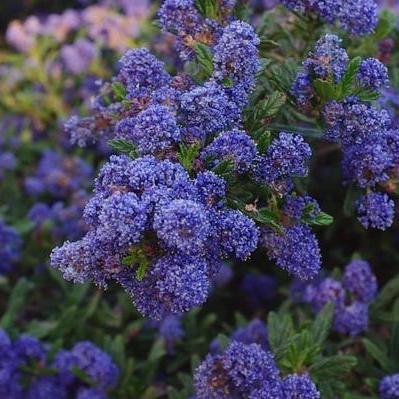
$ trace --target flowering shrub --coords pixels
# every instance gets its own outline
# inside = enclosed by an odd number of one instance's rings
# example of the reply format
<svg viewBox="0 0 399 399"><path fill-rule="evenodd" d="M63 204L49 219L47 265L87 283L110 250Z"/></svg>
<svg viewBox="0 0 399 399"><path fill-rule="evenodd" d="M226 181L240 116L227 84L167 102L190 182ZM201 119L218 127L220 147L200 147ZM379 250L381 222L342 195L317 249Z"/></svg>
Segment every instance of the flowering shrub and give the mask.
<svg viewBox="0 0 399 399"><path fill-rule="evenodd" d="M103 0L76 3L76 7L57 14L34 16L10 24L4 36L9 47L0 50L0 87L5 90L0 103L0 351L0 396L5 398L148 399L320 399L399 398L398 327L399 279L398 272L396 200L399 193L398 66L398 24L395 6L374 0L326 1L163 0L159 2Z"/></svg>

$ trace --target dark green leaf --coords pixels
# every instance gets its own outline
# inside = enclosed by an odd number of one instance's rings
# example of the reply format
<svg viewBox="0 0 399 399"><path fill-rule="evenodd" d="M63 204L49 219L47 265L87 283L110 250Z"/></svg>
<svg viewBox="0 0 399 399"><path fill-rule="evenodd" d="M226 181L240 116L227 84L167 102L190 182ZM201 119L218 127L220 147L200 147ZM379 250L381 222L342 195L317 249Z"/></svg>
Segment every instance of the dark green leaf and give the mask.
<svg viewBox="0 0 399 399"><path fill-rule="evenodd" d="M379 97L380 96L379 92L373 90L365 89L360 89L356 91L355 91L354 95L356 95L361 101L370 102L376 101Z"/></svg>
<svg viewBox="0 0 399 399"><path fill-rule="evenodd" d="M268 98L261 103L260 115L258 115L262 118L266 118L275 116L283 105L285 104L287 98L285 94L281 92L276 91L271 94Z"/></svg>
<svg viewBox="0 0 399 399"><path fill-rule="evenodd" d="M397 16L391 11L387 9L385 9L380 13L379 18L379 20L378 25L373 36L375 37L376 41L378 41L386 37L396 28L397 24Z"/></svg>
<svg viewBox="0 0 399 399"><path fill-rule="evenodd" d="M357 362L356 358L352 356L341 355L331 356L333 357L322 358L314 363L310 368L310 373L312 377L316 382L336 379L340 376L349 372L352 368L356 366Z"/></svg>
<svg viewBox="0 0 399 399"><path fill-rule="evenodd" d="M204 75L203 80L204 80L208 79L211 75L213 71L213 55L209 47L201 43L198 43L194 45L194 49L196 54L196 58L198 63L201 67Z"/></svg>
<svg viewBox="0 0 399 399"><path fill-rule="evenodd" d="M362 341L365 348L368 354L379 363L380 367L386 372L389 373L391 370L391 364L387 354L375 344L365 337Z"/></svg>
<svg viewBox="0 0 399 399"><path fill-rule="evenodd" d="M358 73L361 61L361 57L355 57L355 58L351 60L348 66L340 84L340 98L343 98L350 94L352 85L354 83L357 73Z"/></svg>
<svg viewBox="0 0 399 399"><path fill-rule="evenodd" d="M383 287L378 296L375 302L373 303L371 308L373 313L377 315L379 312L391 303L397 298L399 297L399 275L391 280Z"/></svg>
<svg viewBox="0 0 399 399"><path fill-rule="evenodd" d="M192 172L193 168L193 163L196 158L197 157L201 147L199 144L194 144L190 146L189 146L182 144L179 147L179 151L177 155L179 161L186 170L190 173Z"/></svg>
<svg viewBox="0 0 399 399"><path fill-rule="evenodd" d="M127 94L127 91L123 84L119 82L115 82L113 83L112 84L112 89L115 96L118 101L120 101L124 100Z"/></svg>
<svg viewBox="0 0 399 399"><path fill-rule="evenodd" d="M327 226L333 223L334 222L334 218L330 215L324 212L320 212L316 217L310 220L310 224L322 226Z"/></svg>
<svg viewBox="0 0 399 399"><path fill-rule="evenodd" d="M334 315L335 308L333 303L328 303L317 316L314 322L311 327L311 332L313 340L317 345L322 346L328 336L331 326Z"/></svg>
<svg viewBox="0 0 399 399"><path fill-rule="evenodd" d="M215 166L212 170L214 173L221 177L225 177L229 175L234 172L234 162L231 160L223 160Z"/></svg>
<svg viewBox="0 0 399 399"><path fill-rule="evenodd" d="M319 79L317 79L313 81L313 85L317 94L320 98L323 103L333 100L337 98L337 88L334 84L333 82Z"/></svg>
<svg viewBox="0 0 399 399"><path fill-rule="evenodd" d="M6 329L10 328L20 312L24 306L26 302L28 293L33 288L33 284L29 282L26 278L20 278L17 283L14 287L9 298L7 308L2 317L0 321L0 327Z"/></svg>
<svg viewBox="0 0 399 399"><path fill-rule="evenodd" d="M343 209L345 216L350 217L354 215L355 211L355 204L358 199L362 194L362 190L361 190L354 186L350 186L347 191L345 197Z"/></svg>
<svg viewBox="0 0 399 399"><path fill-rule="evenodd" d="M109 146L116 152L128 155L132 158L137 158L139 154L135 145L135 144L127 140L121 139L113 139L108 141Z"/></svg>
<svg viewBox="0 0 399 399"><path fill-rule="evenodd" d="M291 316L287 314L281 315L274 312L270 312L268 318L268 323L267 321L268 329L269 343L272 350L277 356L278 352L282 349L287 342L295 333L293 323Z"/></svg>
<svg viewBox="0 0 399 399"><path fill-rule="evenodd" d="M214 20L218 19L219 9L219 5L218 0L195 0L195 4L197 8L202 15L207 18L214 19Z"/></svg>
<svg viewBox="0 0 399 399"><path fill-rule="evenodd" d="M88 385L90 386L94 386L95 385L94 381L90 378L90 376L81 369L77 367L73 366L71 369L72 373L82 381Z"/></svg>

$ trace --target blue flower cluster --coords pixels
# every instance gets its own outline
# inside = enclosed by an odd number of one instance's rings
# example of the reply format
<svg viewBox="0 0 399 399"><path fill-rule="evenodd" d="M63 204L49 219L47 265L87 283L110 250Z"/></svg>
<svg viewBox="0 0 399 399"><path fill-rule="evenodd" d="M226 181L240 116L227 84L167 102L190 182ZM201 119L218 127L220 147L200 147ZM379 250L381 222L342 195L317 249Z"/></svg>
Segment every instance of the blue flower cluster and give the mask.
<svg viewBox="0 0 399 399"><path fill-rule="evenodd" d="M88 234L80 241L68 243L52 253L52 265L63 271L65 278L80 282L91 280L103 286L111 279L117 280L133 298L138 310L146 316L159 319L166 313L181 313L201 304L207 299L210 278L218 272L222 258L230 256L245 259L257 248L258 230L254 222L239 211L226 209L221 201L224 193L219 189L224 186L223 180L209 171L200 173L196 179L191 179L186 170L179 164L147 156L132 160L125 156L112 156L109 162L102 169L96 181L95 195L86 206L84 218L90 227ZM136 277L139 268L147 264L148 271L142 280Z"/></svg>
<svg viewBox="0 0 399 399"><path fill-rule="evenodd" d="M395 399L399 398L399 374L393 374L395 375L390 375L383 378L380 383L379 388L380 399Z"/></svg>
<svg viewBox="0 0 399 399"><path fill-rule="evenodd" d="M235 398L264 399L320 399L320 394L308 375L290 375L283 379L273 357L272 353L255 343L247 344L233 340L223 353L209 354L196 370L194 374L194 385L197 399L231 399Z"/></svg>
<svg viewBox="0 0 399 399"><path fill-rule="evenodd" d="M334 24L337 20L341 27L349 33L353 35L363 35L371 33L378 23L377 5L374 0L282 0L282 3L288 8L301 13L311 13L315 14L329 24Z"/></svg>
<svg viewBox="0 0 399 399"><path fill-rule="evenodd" d="M302 279L314 278L319 272L321 265L321 257L318 242L311 229L304 221L304 217L310 212L313 218L320 213L320 209L316 201L309 197L296 197L291 195L293 188L293 177L305 177L308 173L307 163L311 156L311 149L301 136L294 135L283 132L272 142L264 156L260 160L254 173L258 180L264 181L273 187L284 196L285 204L283 211L285 223L281 231L276 231L269 228L264 229L262 237L262 244L267 250L269 257L275 261L278 266ZM310 217L307 222L312 222Z"/></svg>
<svg viewBox="0 0 399 399"><path fill-rule="evenodd" d="M354 260L345 267L344 275L341 282L331 278L323 279L309 283L303 292L302 300L311 304L313 311L317 313L328 303L331 302L335 305L334 330L344 334L355 336L367 330L369 317L368 312L369 305L375 300L378 288L376 278L372 271L368 262L361 260Z"/></svg>
<svg viewBox="0 0 399 399"><path fill-rule="evenodd" d="M126 99L116 98L109 84L104 85L100 96L95 100L94 115L81 119L73 117L66 123L66 129L70 132L72 141L83 146L105 136L110 135L131 140L137 147L141 154L164 155L169 159L177 144L191 140L202 141L209 135L214 135L224 130L239 127L241 110L248 102L248 98L254 87L256 75L260 68L258 53L259 38L251 26L241 21L234 21L231 17L212 20L203 18L197 9L194 0L165 0L159 12L159 19L163 30L176 33L178 50L184 59L193 59L197 45L205 45L210 54L212 66L209 78L201 84L196 83L185 72L173 77L165 70L165 65L144 48L127 51L120 61L120 71L114 79L114 84L122 85L126 91ZM226 4L224 12L231 12L231 8ZM112 99L111 105L105 98Z"/></svg>
<svg viewBox="0 0 399 399"><path fill-rule="evenodd" d="M366 228L375 228L384 230L392 225L394 213L394 204L387 194L379 193L378 188L390 190L390 184L395 182L398 176L399 164L398 150L399 146L399 131L392 129L392 121L388 112L384 109L377 108L360 99L361 90L379 91L388 84L388 75L387 68L379 61L375 59L366 59L360 63L355 79L359 96L349 95L339 100L332 100L323 106L322 115L327 128L325 135L326 139L340 143L343 153L342 166L345 182L349 184L355 184L363 189L367 189L367 193L357 201L357 208L360 222ZM311 52L308 59L304 63L304 72L299 73L291 91L298 99L298 104L308 110L313 100L317 97L316 91L313 85L314 79L321 79L326 82L333 79L338 86L343 84L343 76L347 72L349 59L344 49L340 47L341 41L338 37L328 34L323 37L317 42L315 51Z"/></svg>
<svg viewBox="0 0 399 399"><path fill-rule="evenodd" d="M72 194L69 204L64 201L58 201L51 205L43 202L36 202L31 208L28 214L28 218L35 224L34 229L36 235L40 236L44 233L49 232L54 242L58 242L65 239L70 240L75 240L81 238L87 231L87 226L82 217L85 206L88 201L89 197L88 193L82 189Z"/></svg>
<svg viewBox="0 0 399 399"><path fill-rule="evenodd" d="M9 272L12 268L14 263L18 261L21 255L21 250L22 240L20 236L17 231L13 228L7 225L0 219L0 274L4 274Z"/></svg>
<svg viewBox="0 0 399 399"><path fill-rule="evenodd" d="M89 231L81 241L69 243L53 251L52 264L64 273L65 278L79 282L91 280L104 287L110 279L117 280L133 298L135 305L143 315L158 319L169 313L179 314L203 303L207 298L212 278L218 274L223 258L247 259L257 246L259 232L254 222L240 211L226 208L226 182L210 170L225 160L233 162L237 174L249 172L257 154L256 145L246 132L234 128L240 124L240 113L253 87L259 66L257 45L259 40L251 26L238 21L226 21L226 26L203 19L191 1L166 1L159 14L164 29L178 29L179 33L204 36L204 24L219 31L218 37L209 45L215 61L212 76L202 84L196 83L184 73L173 77L166 72L164 65L145 49L129 50L120 61L121 68L113 83L122 86L126 92L126 100L113 103L113 120L107 126L114 129L114 137L134 144L140 157L133 160L126 156L113 156L102 169L96 181L94 197L87 204L84 215ZM194 177L177 162L181 145L186 146L198 146L198 159L194 164ZM104 114L100 111L93 119L98 122ZM226 44L234 46L226 52ZM231 80L231 84L225 85L225 80Z"/></svg>
<svg viewBox="0 0 399 399"><path fill-rule="evenodd" d="M259 68L258 49L259 40L251 25L225 17L231 8L224 2L218 20L205 20L191 0L165 0L159 14L163 29L176 31L183 47L193 49L197 44L206 45L212 65L209 75L201 82L183 72L173 76L166 72L165 65L145 49L129 50L121 59L119 72L114 79L108 105L97 99L99 113L93 116L95 128L112 130L116 142L128 143L129 155L112 156L97 178L93 197L85 207L84 218L90 229L84 238L55 249L51 258L52 265L62 271L65 278L77 282L92 281L104 287L111 280L116 280L132 297L136 307L145 316L161 320L167 314L179 314L205 303L213 280L218 274L225 258L246 260L257 247L259 230L246 208L232 209L228 200L229 180L217 175L218 169L230 164L232 177L237 180L244 176L258 185L268 185L275 196L287 202L287 211L281 211L282 229L265 229L263 240L270 257L282 268L304 279L312 278L319 272L321 261L318 243L309 226L320 211L315 201L308 198L293 200L294 178L307 176L311 147L298 135L282 132L272 142L264 154L259 154L256 143L243 128L241 114L253 89ZM288 208L296 209L294 216ZM113 116L105 118L103 112ZM294 205L297 200L303 205Z"/></svg>
<svg viewBox="0 0 399 399"><path fill-rule="evenodd" d="M240 289L245 299L250 305L253 309L259 309L263 308L266 303L269 302L275 298L277 294L278 282L276 278L270 275L263 274L259 275L252 273L247 273L243 278L240 284Z"/></svg>
<svg viewBox="0 0 399 399"><path fill-rule="evenodd" d="M28 194L35 198L43 194L48 194L55 198L63 199L82 188L88 187L93 176L93 168L83 160L77 157L63 156L51 150L46 150L43 155L38 165L34 175L30 176L25 179L25 187Z"/></svg>
<svg viewBox="0 0 399 399"><path fill-rule="evenodd" d="M62 399L72 398L77 399L108 399L107 392L116 386L119 378L119 370L109 355L88 341L79 342L70 351L62 350L57 353L52 361L48 361L48 348L36 338L26 335L21 335L13 343L5 331L0 330L0 351L2 355L0 361L1 372L0 381L0 397L10 399L47 399L51 397L56 397Z"/></svg>

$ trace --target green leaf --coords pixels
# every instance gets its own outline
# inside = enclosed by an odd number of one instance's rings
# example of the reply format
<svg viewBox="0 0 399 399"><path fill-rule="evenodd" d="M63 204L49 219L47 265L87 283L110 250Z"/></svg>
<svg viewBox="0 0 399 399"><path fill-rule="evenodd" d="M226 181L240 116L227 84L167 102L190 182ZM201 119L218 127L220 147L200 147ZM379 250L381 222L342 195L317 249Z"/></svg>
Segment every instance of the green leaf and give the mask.
<svg viewBox="0 0 399 399"><path fill-rule="evenodd" d="M376 345L368 339L364 338L365 339L362 339L363 344L367 352L371 357L377 361L383 370L387 373L388 373L393 370L391 370L392 365L386 353Z"/></svg>
<svg viewBox="0 0 399 399"><path fill-rule="evenodd" d="M80 309L77 305L72 305L63 311L62 315L57 319L57 324L55 328L50 332L50 336L55 337L63 337L75 327L79 322L80 324L80 319L79 315Z"/></svg>
<svg viewBox="0 0 399 399"><path fill-rule="evenodd" d="M347 67L346 71L343 77L339 87L340 91L340 99L342 99L347 96L350 95L351 91L352 84L353 84L358 73L361 62L361 57L354 57L350 62Z"/></svg>
<svg viewBox="0 0 399 399"><path fill-rule="evenodd" d="M361 101L367 102L371 102L376 101L379 97L380 95L378 91L371 90L369 89L365 89L361 88L361 89L356 90L353 94L357 96Z"/></svg>
<svg viewBox="0 0 399 399"><path fill-rule="evenodd" d="M154 343L148 355L147 361L151 362L156 362L166 355L166 351L164 343L162 339L157 339Z"/></svg>
<svg viewBox="0 0 399 399"><path fill-rule="evenodd" d="M71 368L71 372L82 381L88 385L90 386L94 386L95 384L94 382L86 372L78 367L72 366Z"/></svg>
<svg viewBox="0 0 399 399"><path fill-rule="evenodd" d="M229 77L226 77L222 79L221 83L225 88L229 88L233 87L234 83L233 79Z"/></svg>
<svg viewBox="0 0 399 399"><path fill-rule="evenodd" d="M195 0L195 4L198 10L205 18L214 19L214 20L218 19L219 11L219 4L217 0Z"/></svg>
<svg viewBox="0 0 399 399"><path fill-rule="evenodd" d="M150 265L150 261L147 256L144 252L142 248L134 248L130 250L129 255L125 256L122 260L122 264L128 266L132 267L137 266L136 274L136 278L139 282L143 280Z"/></svg>
<svg viewBox="0 0 399 399"><path fill-rule="evenodd" d="M317 345L322 346L328 336L331 327L334 314L335 307L333 303L328 303L318 314L315 320L310 329L313 340Z"/></svg>
<svg viewBox="0 0 399 399"><path fill-rule="evenodd" d="M124 335L118 334L113 340L110 345L109 349L109 353L122 371L123 370L125 369L126 361L127 361L126 356L125 340L123 336Z"/></svg>
<svg viewBox="0 0 399 399"><path fill-rule="evenodd" d="M274 49L280 47L280 44L277 42L268 38L269 37L262 36L260 39L259 49L262 51L266 51Z"/></svg>
<svg viewBox="0 0 399 399"><path fill-rule="evenodd" d="M254 218L255 219L261 223L268 224L278 224L279 219L277 215L274 212L267 208L261 208L255 213Z"/></svg>
<svg viewBox="0 0 399 399"><path fill-rule="evenodd" d="M26 302L29 291L33 288L33 284L25 278L20 278L17 283L14 287L9 298L7 308L0 321L0 327L6 329L10 328L13 324L19 313L23 308Z"/></svg>
<svg viewBox="0 0 399 399"><path fill-rule="evenodd" d="M134 143L124 139L113 139L108 141L109 146L116 152L128 155L133 159L138 157L139 155L137 148Z"/></svg>
<svg viewBox="0 0 399 399"><path fill-rule="evenodd" d="M309 370L312 377L316 382L320 382L333 380L344 374L348 373L352 368L356 366L357 362L357 358L353 356L341 355L335 355L335 356L323 358L320 359L311 366Z"/></svg>
<svg viewBox="0 0 399 399"><path fill-rule="evenodd" d="M397 16L389 10L385 9L380 13L379 17L379 21L376 29L374 35L373 35L376 41L378 41L386 37L396 28L397 24Z"/></svg>
<svg viewBox="0 0 399 399"><path fill-rule="evenodd" d="M179 147L179 151L177 155L177 157L182 166L190 173L191 173L193 169L193 165L194 161L198 155L201 147L200 144L197 143L190 146L182 144Z"/></svg>
<svg viewBox="0 0 399 399"><path fill-rule="evenodd" d="M388 305L392 303L395 299L399 297L399 275L398 275L392 279L383 287L374 303L371 306L372 313L376 315L384 308Z"/></svg>
<svg viewBox="0 0 399 399"><path fill-rule="evenodd" d="M389 346L389 353L391 358L394 359L398 359L399 357L399 321L398 321L394 323L393 324L391 330L391 334ZM393 307L393 312L395 315L399 315L399 299L397 299Z"/></svg>
<svg viewBox="0 0 399 399"><path fill-rule="evenodd" d="M270 144L271 140L271 133L268 129L267 131L263 131L258 139L257 138L258 143L257 145L258 151L260 154L264 154L268 148Z"/></svg>
<svg viewBox="0 0 399 399"><path fill-rule="evenodd" d="M215 166L212 170L214 173L221 177L226 177L230 175L234 172L234 168L235 166L234 161L230 160L223 160Z"/></svg>
<svg viewBox="0 0 399 399"><path fill-rule="evenodd" d="M310 220L310 224L314 225L323 226L327 226L333 223L334 222L334 218L330 215L324 212L320 212L316 217Z"/></svg>
<svg viewBox="0 0 399 399"><path fill-rule="evenodd" d="M268 323L267 321L268 329L269 343L271 348L273 352L277 356L279 355L279 351L284 347L287 342L295 333L292 319L290 315L286 314L280 315L274 312L270 312L268 318Z"/></svg>
<svg viewBox="0 0 399 399"><path fill-rule="evenodd" d="M126 88L125 87L122 83L118 82L114 82L113 84L112 82L112 89L115 96L118 101L122 101L126 98L127 92Z"/></svg>
<svg viewBox="0 0 399 399"><path fill-rule="evenodd" d="M337 88L333 82L320 79L317 79L313 81L313 85L317 94L320 98L323 103L327 102L331 100L337 99Z"/></svg>
<svg viewBox="0 0 399 399"><path fill-rule="evenodd" d="M209 47L204 44L200 43L196 43L193 48L196 54L196 58L199 65L201 66L204 76L203 80L207 80L211 75L213 71L213 55Z"/></svg>
<svg viewBox="0 0 399 399"><path fill-rule="evenodd" d="M260 111L260 117L263 118L267 118L275 116L279 111L280 109L285 103L287 99L286 95L284 93L277 91L275 91L262 102L260 106L261 107Z"/></svg>

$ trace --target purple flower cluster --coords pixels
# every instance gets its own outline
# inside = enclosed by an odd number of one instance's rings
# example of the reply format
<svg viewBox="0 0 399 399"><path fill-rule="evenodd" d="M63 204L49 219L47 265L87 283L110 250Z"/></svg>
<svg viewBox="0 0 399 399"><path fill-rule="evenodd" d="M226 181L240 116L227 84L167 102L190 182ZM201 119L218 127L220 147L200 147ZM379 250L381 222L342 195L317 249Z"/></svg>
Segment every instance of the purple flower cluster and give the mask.
<svg viewBox="0 0 399 399"><path fill-rule="evenodd" d="M357 205L360 223L366 228L376 228L384 230L393 224L394 205L387 195L379 193L378 188L387 188L391 181L397 179L399 168L399 131L392 129L392 121L388 111L371 105L367 102L360 100L360 95L346 95L346 97L336 100L332 100L323 106L322 115L327 128L325 135L326 139L340 143L343 153L342 166L345 183L354 184L368 190L367 194L360 198ZM316 93L313 83L316 78L327 82L333 78L337 85L348 85L343 83L343 76L347 70L349 59L344 49L340 47L341 40L333 35L326 35L318 41L315 49L304 63L304 72L299 73L291 91L298 99L298 105L306 109L310 107ZM355 79L357 90L380 90L388 84L387 68L378 60L370 58L360 63Z"/></svg>
<svg viewBox="0 0 399 399"><path fill-rule="evenodd" d="M101 350L90 342L86 341L77 343L70 351L62 350L58 352L52 362L47 359L48 351L47 347L36 338L22 334L13 343L4 331L0 329L0 351L2 355L0 361L1 370L0 385L0 396L9 399L47 399L51 397L58 397L62 399L72 398L79 399L85 398L92 399L108 399L107 391L115 387L119 377L119 370L109 355ZM78 369L86 378L82 379L76 375ZM26 368L35 367L35 373L29 373Z"/></svg>
<svg viewBox="0 0 399 399"><path fill-rule="evenodd" d="M166 72L164 63L155 58L147 49L136 49L127 51L120 61L120 70L113 82L125 87L128 104L120 98L116 99L110 104L104 105L103 97L109 98L109 91L101 94L95 102L92 116L81 119L75 117L69 120L66 126L71 135L72 141L81 145L92 142L111 131L113 136L130 140L137 146L141 154L156 154L165 153L166 157L171 158L170 151L175 151L177 144L195 141L203 142L209 135L215 135L227 129L231 130L239 126L241 111L246 104L255 84L256 75L260 67L257 48L259 39L251 26L243 22L235 21L222 25L214 20L205 20L198 12L193 1L166 0L159 11L160 22L164 30L171 30L178 35L177 41L186 52L193 53L196 44L206 45L212 57L212 70L208 79L200 85L183 72L173 77ZM219 33L213 36L214 29ZM193 38L197 33L200 38Z"/></svg>
<svg viewBox="0 0 399 399"><path fill-rule="evenodd" d="M378 23L377 5L374 0L282 0L282 3L288 8L301 13L314 13L329 24L334 24L337 20L341 27L349 33L353 35L363 35L371 33Z"/></svg>
<svg viewBox="0 0 399 399"><path fill-rule="evenodd" d="M36 198L41 195L48 194L55 198L63 199L75 192L90 185L93 174L93 170L91 166L82 159L76 157L64 156L51 150L46 150L41 159L34 174L25 178L25 188L29 195Z"/></svg>
<svg viewBox="0 0 399 399"><path fill-rule="evenodd" d="M357 78L360 84L370 89L378 90L389 85L388 69L383 63L378 60L374 58L370 58L363 60L360 66Z"/></svg>
<svg viewBox="0 0 399 399"><path fill-rule="evenodd" d="M166 72L165 65L145 49L130 50L121 58L119 71L108 94L112 104L108 106L100 97L96 101L98 113L84 120L90 124L83 133L83 143L90 134L90 128L97 130L108 129L118 142L128 143L129 156L112 156L96 180L95 195L86 206L84 218L90 229L82 240L55 249L52 255L52 265L64 273L65 278L79 282L92 281L103 287L110 280L117 280L131 296L138 310L146 316L160 320L166 314L180 314L204 303L212 281L218 274L224 259L246 260L257 247L259 232L255 222L240 210L230 208L227 199L229 179L218 177L218 169L231 164L231 176L237 179L244 175L256 184L267 184L279 198L293 193L294 178L307 176L311 148L300 136L282 132L272 142L265 154L259 156L255 141L242 128L241 113L253 88L259 66L257 45L260 41L250 25L237 21L204 20L190 0L166 0L159 13L164 29L177 29L187 47L187 35L204 37L204 26L210 33L215 26L219 32L206 44L212 57L212 70L202 83L183 73L173 76ZM288 222L279 230L266 230L263 239L270 256L280 267L303 278L313 277L319 270L321 261L318 244L309 226L319 210L313 201L306 198L303 211L307 221L282 212L281 219ZM116 84L119 95L113 93Z"/></svg>
<svg viewBox="0 0 399 399"><path fill-rule="evenodd" d="M313 382L307 374L301 375L290 375L284 379L283 384L284 399L320 399L321 397L320 393L317 388Z"/></svg>
<svg viewBox="0 0 399 399"><path fill-rule="evenodd" d="M194 376L194 385L197 399L231 399L235 398L266 399L298 398L303 399L320 399L320 394L314 384L307 375L291 375L282 380L272 353L255 343L247 344L233 340L224 352L212 355L210 353L195 371Z"/></svg>
<svg viewBox="0 0 399 399"><path fill-rule="evenodd" d="M259 275L252 273L247 273L242 280L240 286L240 290L243 294L250 305L255 309L262 308L266 303L271 301L276 297L278 284L276 279L272 276L268 275Z"/></svg>
<svg viewBox="0 0 399 399"><path fill-rule="evenodd" d="M210 170L224 161L233 161L237 174L249 172L257 156L256 145L246 132L234 129L240 122L241 111L252 88L259 65L257 45L259 40L251 27L244 23L226 22L227 26L219 26L220 36L210 48L215 60L214 75L202 84L195 83L188 75L182 74L173 77L166 72L164 64L144 49L129 50L120 61L120 69L113 83L123 87L126 93L125 100L117 99L110 105L104 105L101 99L97 99L99 112L90 119L82 141L90 135L90 128L96 129L105 127L113 132L117 139L134 144L139 157L134 160L126 156L113 156L102 169L96 181L94 196L87 205L83 216L90 229L81 241L65 243L63 247L55 249L52 255L52 264L64 273L65 278L79 282L91 280L104 287L110 279L118 281L131 296L138 310L146 316L160 320L166 314L179 314L201 304L206 300L212 279L217 275L225 258L247 259L257 246L259 231L253 220L241 212L226 207L226 182ZM202 33L204 19L196 10L192 1L164 1L159 15L165 30L179 27L179 32ZM192 162L192 175L179 163L181 147L198 146L198 159ZM236 49L226 54L224 41L234 36ZM248 53L248 64L243 64L243 51ZM233 84L225 85L223 79L231 79ZM212 26L213 21L206 21L207 25ZM72 125L76 127L80 123L75 121Z"/></svg>
<svg viewBox="0 0 399 399"><path fill-rule="evenodd" d="M224 196L220 189L224 186L223 181L211 172L205 172L206 179L201 172L196 179L191 179L182 166L167 160L162 161L150 156L132 160L124 156L112 156L109 163L104 166L96 180L95 195L86 206L85 219L90 227L88 234L80 241L72 243L67 242L64 246L55 250L52 255L52 265L63 271L65 278L77 281L91 280L103 286L109 279L117 279L132 297L139 311L147 316L160 319L164 313L181 313L201 304L207 299L210 278L217 273L223 257L236 257L244 260L256 249L258 237L258 229L253 221L240 212L227 209L221 206L220 197ZM148 262L148 271L143 279L136 278L135 274L142 263ZM124 265L130 256L132 260L128 266Z"/></svg>
<svg viewBox="0 0 399 399"><path fill-rule="evenodd" d="M73 193L69 203L58 201L51 205L41 202L35 203L30 210L28 216L31 221L35 223L35 232L40 235L44 232L49 231L54 242L58 242L65 239L70 240L75 240L80 238L87 232L87 226L82 219L83 212L89 197L86 191L81 190Z"/></svg>
<svg viewBox="0 0 399 399"><path fill-rule="evenodd" d="M21 249L22 241L20 236L17 231L13 228L6 225L0 218L0 274L4 274L8 272L12 269L14 263L18 261L20 257L21 253Z"/></svg>
<svg viewBox="0 0 399 399"><path fill-rule="evenodd" d="M367 229L371 227L376 229L385 230L392 225L395 213L395 204L393 200L391 200L387 194L376 192L370 192L359 199L357 209L358 215L358 219L363 226Z"/></svg>
<svg viewBox="0 0 399 399"><path fill-rule="evenodd" d="M354 260L346 266L342 280L341 282L331 278L327 278L309 284L304 291L304 301L310 303L315 313L319 312L327 303L332 302L335 306L334 329L341 333L355 336L368 329L368 310L369 304L373 302L376 297L378 288L376 278L372 271L368 262L361 260Z"/></svg>
<svg viewBox="0 0 399 399"><path fill-rule="evenodd" d="M318 40L313 51L310 51L307 58L303 63L303 71L298 73L292 87L292 93L295 98L297 103L301 108L306 109L310 108L310 103L315 94L312 82L313 79L331 79L337 83L342 79L349 61L349 57L345 49L341 48L342 39L332 34L326 34Z"/></svg>
<svg viewBox="0 0 399 399"><path fill-rule="evenodd" d="M305 142L301 136L284 132L281 132L277 138L273 140L265 155L259 157L258 164L254 171L255 178L260 181L270 185L288 187L292 187L292 178L297 177L305 177L308 173L308 169L307 164L311 157L312 153L310 146Z"/></svg>
<svg viewBox="0 0 399 399"><path fill-rule="evenodd" d="M262 242L266 249L269 257L276 262L279 267L302 280L313 279L319 273L321 266L321 256L318 242L311 229L307 224L300 223L294 226L285 227L282 232L277 232L270 229L265 229L262 236Z"/></svg>
<svg viewBox="0 0 399 399"><path fill-rule="evenodd" d="M380 399L395 399L399 398L399 374L393 374L395 375L390 375L383 378L380 383L379 388Z"/></svg>
<svg viewBox="0 0 399 399"><path fill-rule="evenodd" d="M273 140L265 155L260 157L254 173L256 179L267 183L273 187L281 196L285 196L286 204L284 212L289 219L289 223L279 231L268 228L263 230L262 243L267 250L269 258L275 261L279 267L302 279L311 279L317 275L321 266L321 257L318 242L311 229L306 223L311 222L311 218L316 216L320 211L316 201L309 197L296 199L291 195L294 177L305 177L308 173L307 165L312 153L310 147L300 136L282 132L277 139ZM309 220L305 222L300 218L310 211Z"/></svg>
<svg viewBox="0 0 399 399"><path fill-rule="evenodd" d="M181 341L184 336L184 332L182 324L182 315L169 314L164 317L159 321L151 321L151 326L155 327L158 331L159 336L165 343L167 350L169 354L174 354L176 344Z"/></svg>

